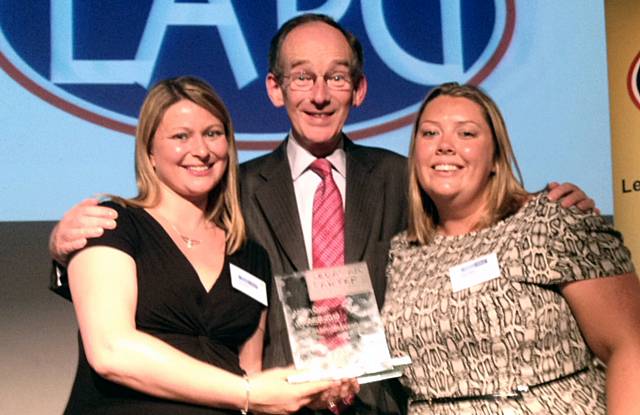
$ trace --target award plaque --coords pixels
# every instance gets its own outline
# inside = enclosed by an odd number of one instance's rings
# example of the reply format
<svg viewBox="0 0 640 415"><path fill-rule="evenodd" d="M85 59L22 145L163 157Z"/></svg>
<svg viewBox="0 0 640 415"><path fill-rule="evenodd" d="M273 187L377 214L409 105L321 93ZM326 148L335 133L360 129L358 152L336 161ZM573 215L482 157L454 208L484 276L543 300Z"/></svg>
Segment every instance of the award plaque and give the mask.
<svg viewBox="0 0 640 415"><path fill-rule="evenodd" d="M295 367L305 371L303 375L290 377L289 382L299 382L320 379L357 378L360 384L401 376L403 368L410 363L409 357L391 358L366 263L361 262L342 266L316 269L282 276L274 276L279 298L282 304Z"/></svg>

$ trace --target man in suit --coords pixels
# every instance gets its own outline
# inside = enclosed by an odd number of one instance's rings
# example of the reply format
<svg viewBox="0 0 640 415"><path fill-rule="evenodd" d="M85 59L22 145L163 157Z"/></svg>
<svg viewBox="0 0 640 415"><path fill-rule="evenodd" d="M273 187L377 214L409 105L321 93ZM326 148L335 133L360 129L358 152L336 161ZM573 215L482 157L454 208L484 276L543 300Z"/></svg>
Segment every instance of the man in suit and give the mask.
<svg viewBox="0 0 640 415"><path fill-rule="evenodd" d="M367 93L367 81L363 71L362 47L356 38L327 16L308 14L292 19L284 24L272 40L266 86L270 100L275 106L285 108L291 123L291 129L286 139L271 153L241 165L241 201L249 235L267 249L274 274L285 274L314 268L311 250L313 197L321 179L308 168L317 157L330 161L332 176L340 192L344 208L344 263L367 261L378 305L382 306L386 283L384 272L387 248L391 237L406 227L406 158L389 151L361 146L352 142L342 131L351 108L361 105ZM86 201L70 211L51 234L50 245L53 257L62 259L70 252L83 246L87 237L99 236L103 229L116 226L111 213L95 205L95 201ZM403 397L397 383L365 385L354 402L346 402L341 409L358 413L401 413ZM282 309L274 289L271 294L264 364L265 368L290 364L292 360ZM585 200L584 194L579 191L571 193L570 202ZM559 196L574 189L563 186L554 193ZM589 208L591 203L588 199L584 207Z"/></svg>
<svg viewBox="0 0 640 415"><path fill-rule="evenodd" d="M384 268L388 243L391 237L406 226L406 159L390 151L355 145L342 131L350 109L361 104L366 94L367 84L362 69L362 49L358 41L333 21L321 15L303 15L284 24L272 42L269 73L266 80L269 97L276 107L285 107L291 121L291 130L287 138L271 153L241 165L241 199L249 236L267 248L274 274L287 274L314 268L311 253L311 210L314 194L321 179L308 167L316 158L324 158L330 161L333 175L343 199L345 226L345 263L367 261L378 304L382 305L385 288ZM282 311L278 301L272 301L269 316L269 341L266 345L265 366L289 364L291 360ZM294 76L313 78L305 81L310 90L300 90L289 78ZM346 77L344 88L335 89L328 77Z"/></svg>

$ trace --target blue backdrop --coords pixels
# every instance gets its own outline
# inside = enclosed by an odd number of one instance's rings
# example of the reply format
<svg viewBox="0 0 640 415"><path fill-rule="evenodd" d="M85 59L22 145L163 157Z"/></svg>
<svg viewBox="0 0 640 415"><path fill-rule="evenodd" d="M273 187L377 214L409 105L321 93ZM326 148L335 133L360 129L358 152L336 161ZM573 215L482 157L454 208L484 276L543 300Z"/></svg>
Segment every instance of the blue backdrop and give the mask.
<svg viewBox="0 0 640 415"><path fill-rule="evenodd" d="M288 128L285 111L272 108L264 90L269 40L283 21L305 10L330 14L360 38L365 48L365 64L370 86L364 106L353 111L346 130L363 144L387 147L406 155L413 113L430 86L449 80L479 83L501 105L528 190L537 190L551 180L573 181L594 198L604 214L612 214L610 143L603 2L575 0L557 1L472 0L444 1L393 0L220 1L82 0L5 0L0 3L0 116L0 178L0 221L55 220L81 199L102 192L131 196L135 193L133 166L133 131L139 106L149 85L170 75L193 74L206 78L217 88L232 112L241 148L241 161L257 156L284 137Z"/></svg>

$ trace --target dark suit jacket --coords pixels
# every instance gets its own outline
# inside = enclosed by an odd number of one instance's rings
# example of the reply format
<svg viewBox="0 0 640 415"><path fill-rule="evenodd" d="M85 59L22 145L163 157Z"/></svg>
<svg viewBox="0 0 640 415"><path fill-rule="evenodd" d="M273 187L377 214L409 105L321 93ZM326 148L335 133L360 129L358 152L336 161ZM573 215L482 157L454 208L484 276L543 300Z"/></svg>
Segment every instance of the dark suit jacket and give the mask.
<svg viewBox="0 0 640 415"><path fill-rule="evenodd" d="M406 227L407 204L406 199L406 158L387 150L356 145L345 137L344 148L346 156L345 241L345 263L367 261L378 306L382 306L386 287L385 266L390 238ZM260 243L268 252L274 275L303 271L309 268L287 155L285 141L271 153L240 165L240 191L242 207L249 237ZM266 368L291 364L292 360L283 313L274 284L270 296L268 326L264 364ZM394 409L383 403L379 403L381 391L371 391L381 386L362 388L359 397L369 402L362 402L369 409L358 413L398 413L398 408Z"/></svg>

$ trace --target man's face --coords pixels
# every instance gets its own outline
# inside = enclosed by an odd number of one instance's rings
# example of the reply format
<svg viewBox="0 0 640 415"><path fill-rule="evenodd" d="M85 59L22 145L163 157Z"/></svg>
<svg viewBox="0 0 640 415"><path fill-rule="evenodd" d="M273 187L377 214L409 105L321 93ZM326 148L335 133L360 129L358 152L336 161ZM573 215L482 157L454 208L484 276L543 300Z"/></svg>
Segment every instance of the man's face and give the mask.
<svg viewBox="0 0 640 415"><path fill-rule="evenodd" d="M293 137L299 144L318 157L331 153L339 142L340 134L348 117L351 105L356 106L360 105L366 93L366 81L363 77L356 91L352 81L340 88L330 87L335 86L330 80L329 84L324 80L330 75L340 76L344 75L349 76L352 51L347 41L340 31L322 22L310 22L297 27L289 33L282 44L281 63L285 77L280 85L273 74L269 74L266 81L268 93L273 104L278 107L284 106L290 119ZM309 90L301 90L293 79L292 77L309 76L315 79Z"/></svg>

